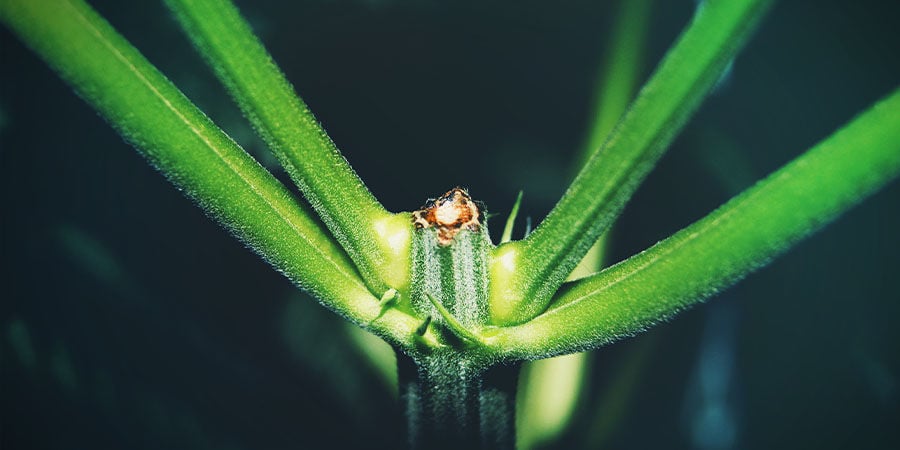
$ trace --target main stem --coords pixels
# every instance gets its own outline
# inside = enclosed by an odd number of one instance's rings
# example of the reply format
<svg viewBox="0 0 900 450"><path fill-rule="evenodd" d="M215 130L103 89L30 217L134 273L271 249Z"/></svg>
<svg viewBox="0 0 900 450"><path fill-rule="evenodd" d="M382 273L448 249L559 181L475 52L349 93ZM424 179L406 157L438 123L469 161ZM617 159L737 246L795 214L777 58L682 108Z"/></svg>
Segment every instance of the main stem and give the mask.
<svg viewBox="0 0 900 450"><path fill-rule="evenodd" d="M490 367L455 350L445 350L414 358L403 356L398 357L400 390L406 411L409 444L411 449L515 449L515 396L519 365Z"/></svg>

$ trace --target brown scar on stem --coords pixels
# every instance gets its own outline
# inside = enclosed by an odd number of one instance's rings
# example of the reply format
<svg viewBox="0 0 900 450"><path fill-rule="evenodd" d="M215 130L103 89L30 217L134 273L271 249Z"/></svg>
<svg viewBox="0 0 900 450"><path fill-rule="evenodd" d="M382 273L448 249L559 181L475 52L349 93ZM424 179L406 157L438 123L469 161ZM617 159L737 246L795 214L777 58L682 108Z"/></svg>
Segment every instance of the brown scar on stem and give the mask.
<svg viewBox="0 0 900 450"><path fill-rule="evenodd" d="M437 229L438 244L442 246L448 246L461 229L466 229L475 232L481 228L482 213L477 202L473 200L465 189L457 187L452 189L437 199L429 199L421 209L413 212L413 221L416 229L421 229L433 227Z"/></svg>

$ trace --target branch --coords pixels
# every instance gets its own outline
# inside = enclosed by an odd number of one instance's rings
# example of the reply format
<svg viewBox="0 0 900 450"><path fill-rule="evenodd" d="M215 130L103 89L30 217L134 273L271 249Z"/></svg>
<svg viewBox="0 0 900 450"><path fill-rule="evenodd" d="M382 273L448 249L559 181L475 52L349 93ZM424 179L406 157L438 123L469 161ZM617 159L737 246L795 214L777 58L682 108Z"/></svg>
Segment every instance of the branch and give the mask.
<svg viewBox="0 0 900 450"><path fill-rule="evenodd" d="M279 69L234 5L229 0L165 0L197 49L229 91L253 126L274 153L294 181L357 266L370 288L377 294L391 288L404 289L408 281L410 220L405 216L393 215L387 212L367 189Z"/></svg>
<svg viewBox="0 0 900 450"><path fill-rule="evenodd" d="M730 286L785 251L885 185L900 174L900 93L898 89L818 145L702 219L643 252L592 276L576 282L559 297L548 311L523 325L495 329L493 335L484 337L489 346L502 350L509 358L536 358L597 347L634 334Z"/></svg>
<svg viewBox="0 0 900 450"><path fill-rule="evenodd" d="M697 108L753 29L769 4L770 0L709 0L700 7L693 20L663 60L630 108L601 148L595 150L560 201L535 231L524 240L500 246L495 251L491 295L492 317L495 324L506 325L521 323L543 312L557 289L603 231L609 227L640 183L662 155L667 146Z"/></svg>
<svg viewBox="0 0 900 450"><path fill-rule="evenodd" d="M374 320L381 310L378 301L369 291L346 255L280 183L213 123L149 62L88 5L79 0L3 0L0 4L0 20L36 52L152 164L206 212L299 286L311 292L330 308L361 324ZM417 325L412 317L392 309L369 327L376 332L396 342L408 340Z"/></svg>

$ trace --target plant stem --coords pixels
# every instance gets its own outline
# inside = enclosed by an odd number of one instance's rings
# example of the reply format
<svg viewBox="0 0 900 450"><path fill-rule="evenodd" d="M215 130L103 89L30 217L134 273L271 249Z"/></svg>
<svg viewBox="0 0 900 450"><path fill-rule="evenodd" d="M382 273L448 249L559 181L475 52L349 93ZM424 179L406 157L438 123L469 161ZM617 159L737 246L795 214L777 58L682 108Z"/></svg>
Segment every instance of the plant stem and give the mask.
<svg viewBox="0 0 900 450"><path fill-rule="evenodd" d="M712 0L705 3L642 89L628 111L601 147L595 150L562 198L541 224L524 241L512 242L497 247L492 269L491 316L495 325L521 324L546 310L555 292L597 239L614 221L630 197L663 154L668 145L691 116L745 41L771 2L767 0Z"/></svg>
<svg viewBox="0 0 900 450"><path fill-rule="evenodd" d="M485 342L497 349L504 349L510 358L535 358L600 346L641 331L735 283L817 230L900 175L900 89L898 89L805 153L705 217L652 247L595 275L581 280L564 289L547 311L526 324L494 330L494 336L485 336Z"/></svg>
<svg viewBox="0 0 900 450"><path fill-rule="evenodd" d="M513 449L515 444L515 396L519 365L497 366L490 368L484 363L462 352L447 349L414 358L398 354L398 369L401 393L406 409L409 445L413 449Z"/></svg>
<svg viewBox="0 0 900 450"><path fill-rule="evenodd" d="M257 132L275 154L292 179L354 262L371 290L378 296L389 288L404 290L408 280L408 233L411 227L408 217L396 217L386 211L365 186L285 77L234 5L229 0L166 0L168 4L198 50L234 98ZM405 245L398 244L398 233L406 235Z"/></svg>
<svg viewBox="0 0 900 450"><path fill-rule="evenodd" d="M377 298L373 296L344 252L280 182L264 169L206 116L90 6L79 0L1 0L0 21L38 54L130 143L176 186L196 202L206 213L224 226L297 285L307 290L328 307L395 343L412 345L410 336L420 320L396 309L381 313Z"/></svg>

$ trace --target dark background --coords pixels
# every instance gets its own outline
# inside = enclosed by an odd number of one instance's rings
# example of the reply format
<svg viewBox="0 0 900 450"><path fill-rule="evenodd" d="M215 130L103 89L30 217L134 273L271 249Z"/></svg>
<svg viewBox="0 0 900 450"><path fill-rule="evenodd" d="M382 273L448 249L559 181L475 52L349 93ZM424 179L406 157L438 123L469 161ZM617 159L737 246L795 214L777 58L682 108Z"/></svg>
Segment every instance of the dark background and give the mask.
<svg viewBox="0 0 900 450"><path fill-rule="evenodd" d="M5 30L0 30L0 180L2 184L0 300L0 448L215 448L220 449L395 448L403 444L399 406L344 331L344 326L224 232L164 180L36 58ZM564 190L574 155L585 134L593 86L615 8L607 2L318 0L301 2L238 2L289 78L372 191L391 210L408 210L456 185L466 186L492 210L505 215L518 189L525 189L524 213L537 223ZM900 448L900 330L899 183L894 183L738 286L642 336L594 352L588 384L572 428L555 447L666 448ZM699 218L743 188L801 153L898 85L900 78L900 12L893 1L792 1L777 5L735 64L729 80L703 106L635 196L615 228L610 260L625 258ZM159 2L95 1L96 8L228 132L264 161L272 161ZM693 1L656 1L645 77L690 17ZM613 391L624 401L611 411L598 410ZM493 219L493 233L502 228L502 219Z"/></svg>

